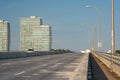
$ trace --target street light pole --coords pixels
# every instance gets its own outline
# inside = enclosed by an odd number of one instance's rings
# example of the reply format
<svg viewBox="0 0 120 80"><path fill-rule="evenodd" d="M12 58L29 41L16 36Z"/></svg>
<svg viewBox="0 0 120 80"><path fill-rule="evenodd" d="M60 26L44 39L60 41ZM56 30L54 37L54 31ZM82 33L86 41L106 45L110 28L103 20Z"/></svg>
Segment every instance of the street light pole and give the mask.
<svg viewBox="0 0 120 80"><path fill-rule="evenodd" d="M114 25L114 0L112 0L112 56L115 52L115 38Z"/></svg>
<svg viewBox="0 0 120 80"><path fill-rule="evenodd" d="M111 71L113 71L113 62L114 64L113 60L113 56L115 52L115 37L114 24L114 0L112 0L112 33L111 31L112 35L111 33L112 40L111 44L112 48L111 59Z"/></svg>
<svg viewBox="0 0 120 80"><path fill-rule="evenodd" d="M101 9L100 8L96 8L98 11L98 33L99 31L98 38L98 48L100 52L101 50L102 45L101 36Z"/></svg>
<svg viewBox="0 0 120 80"><path fill-rule="evenodd" d="M96 50L96 27L95 27L91 25L91 26L86 24L83 26L89 27L92 31L93 29L92 33L91 37L92 35L90 44L91 50Z"/></svg>
<svg viewBox="0 0 120 80"><path fill-rule="evenodd" d="M102 44L101 37L101 9L99 8L88 5L84 6L87 8L95 8L98 12L98 50L101 51Z"/></svg>

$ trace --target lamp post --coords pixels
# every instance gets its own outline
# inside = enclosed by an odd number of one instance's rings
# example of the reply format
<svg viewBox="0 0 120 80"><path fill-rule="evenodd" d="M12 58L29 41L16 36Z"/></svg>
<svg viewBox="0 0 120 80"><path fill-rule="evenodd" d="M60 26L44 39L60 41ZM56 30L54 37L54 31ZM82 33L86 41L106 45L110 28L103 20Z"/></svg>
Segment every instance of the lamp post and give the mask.
<svg viewBox="0 0 120 80"><path fill-rule="evenodd" d="M111 51L112 49L111 58L111 71L113 71L113 56L115 52L115 37L114 24L114 0L112 0L112 32L111 30L112 35L111 33L112 40L111 44L112 48Z"/></svg>
<svg viewBox="0 0 120 80"><path fill-rule="evenodd" d="M102 45L101 36L101 12L100 8L95 7L88 5L84 6L87 8L95 8L98 12L98 48L100 52L101 50Z"/></svg>
<svg viewBox="0 0 120 80"><path fill-rule="evenodd" d="M115 50L115 37L114 24L114 0L112 0L112 56L114 54Z"/></svg>
<svg viewBox="0 0 120 80"><path fill-rule="evenodd" d="M83 24L85 25L81 25L89 28L92 30L92 34L90 38L91 38L90 41L90 46L91 50L96 50L96 27L93 26L93 25Z"/></svg>
<svg viewBox="0 0 120 80"><path fill-rule="evenodd" d="M90 27L93 31L92 35L91 39L92 37L91 42L92 40L91 44L92 42L91 47L92 50L96 50L96 27L92 27L94 26ZM92 47L92 45L93 45L93 46Z"/></svg>

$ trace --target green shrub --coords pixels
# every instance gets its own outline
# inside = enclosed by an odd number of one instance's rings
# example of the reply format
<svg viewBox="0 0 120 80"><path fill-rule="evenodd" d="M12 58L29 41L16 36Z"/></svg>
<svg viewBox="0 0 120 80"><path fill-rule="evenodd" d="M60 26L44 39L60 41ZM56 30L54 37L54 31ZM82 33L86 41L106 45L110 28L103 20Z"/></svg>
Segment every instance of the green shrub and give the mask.
<svg viewBox="0 0 120 80"><path fill-rule="evenodd" d="M116 50L115 52L119 54L120 54L120 50Z"/></svg>

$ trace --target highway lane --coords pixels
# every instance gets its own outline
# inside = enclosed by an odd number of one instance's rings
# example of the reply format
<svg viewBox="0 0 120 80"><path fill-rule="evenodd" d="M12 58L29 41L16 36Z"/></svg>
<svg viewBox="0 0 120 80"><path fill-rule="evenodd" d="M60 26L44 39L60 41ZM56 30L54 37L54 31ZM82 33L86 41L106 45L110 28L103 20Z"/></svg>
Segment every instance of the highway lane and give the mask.
<svg viewBox="0 0 120 80"><path fill-rule="evenodd" d="M66 54L49 55L43 56L32 57L24 58L12 59L4 60L0 60L0 80L69 80L69 79L73 74L73 73L81 61L83 56L85 56L85 54L77 53L72 53L74 54L68 53Z"/></svg>

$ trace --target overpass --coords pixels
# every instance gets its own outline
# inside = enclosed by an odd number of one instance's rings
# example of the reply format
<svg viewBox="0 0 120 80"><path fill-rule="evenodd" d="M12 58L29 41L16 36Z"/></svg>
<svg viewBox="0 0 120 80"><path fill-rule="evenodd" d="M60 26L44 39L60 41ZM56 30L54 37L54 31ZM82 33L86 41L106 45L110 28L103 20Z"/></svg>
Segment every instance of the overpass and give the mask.
<svg viewBox="0 0 120 80"><path fill-rule="evenodd" d="M62 53L46 52L28 53L18 54L17 52L13 54L12 52L11 55L13 56L9 57L7 57L11 54L7 55L9 54L4 55L4 56L0 54L2 60L0 60L0 80L120 80L120 55L112 55L112 56L109 54L92 51L92 53L91 54L73 53ZM5 59L2 58L4 57ZM10 59L11 58L13 59Z"/></svg>

